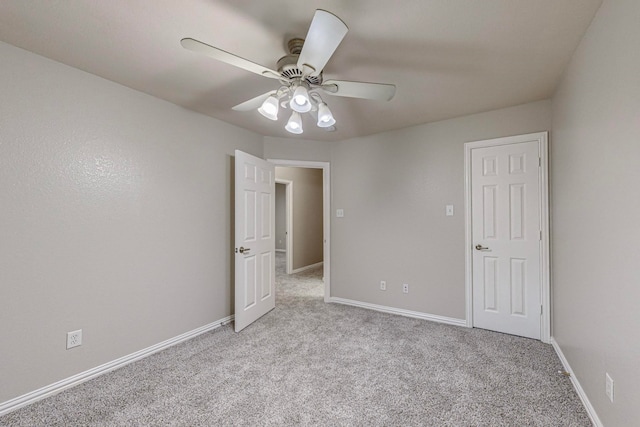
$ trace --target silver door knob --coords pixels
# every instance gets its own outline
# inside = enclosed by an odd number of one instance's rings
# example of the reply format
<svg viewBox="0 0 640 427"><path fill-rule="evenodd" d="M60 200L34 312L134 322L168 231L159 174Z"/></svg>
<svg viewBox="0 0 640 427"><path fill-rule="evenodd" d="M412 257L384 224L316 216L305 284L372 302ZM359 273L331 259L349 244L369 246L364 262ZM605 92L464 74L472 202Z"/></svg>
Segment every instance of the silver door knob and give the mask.
<svg viewBox="0 0 640 427"><path fill-rule="evenodd" d="M248 253L250 250L250 248L248 248L240 247L239 252L242 254Z"/></svg>
<svg viewBox="0 0 640 427"><path fill-rule="evenodd" d="M475 247L475 249L480 251L485 250L489 250L489 248L488 247L484 247L480 244L477 244Z"/></svg>

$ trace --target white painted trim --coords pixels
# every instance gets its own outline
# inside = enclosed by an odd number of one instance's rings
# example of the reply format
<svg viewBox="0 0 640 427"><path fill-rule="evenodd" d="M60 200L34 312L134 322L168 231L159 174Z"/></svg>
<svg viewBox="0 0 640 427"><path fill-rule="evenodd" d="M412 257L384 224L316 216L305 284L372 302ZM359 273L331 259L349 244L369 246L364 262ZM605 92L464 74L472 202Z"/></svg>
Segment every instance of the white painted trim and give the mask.
<svg viewBox="0 0 640 427"><path fill-rule="evenodd" d="M4 415L20 408L58 393L66 389L70 388L144 358L165 349L227 324L233 321L234 316L232 315L212 323L208 324L164 341L141 350L122 357L54 383L4 402L0 403L0 416Z"/></svg>
<svg viewBox="0 0 640 427"><path fill-rule="evenodd" d="M299 273L313 268L321 266L325 263L322 262L318 262L320 263L317 263L301 267L292 271L292 273Z"/></svg>
<svg viewBox="0 0 640 427"><path fill-rule="evenodd" d="M386 313L436 322L446 324L457 326L466 326L466 321L463 319L459 319L419 312L402 309L374 304L336 297L331 297L329 302L352 306L378 311Z"/></svg>
<svg viewBox="0 0 640 427"><path fill-rule="evenodd" d="M548 177L548 132L542 132L464 143L465 155L464 163L465 171L465 297L466 326L473 327L472 253L473 249L472 232L471 193L471 149L489 147L538 140L541 162L539 183L541 202L541 208L539 213L542 236L540 252L541 303L543 307L543 313L541 317L541 342L550 343L551 335L551 303L550 284L549 249L550 236L549 227L549 200Z"/></svg>
<svg viewBox="0 0 640 427"><path fill-rule="evenodd" d="M293 264L293 191L293 181L285 179L280 179L276 178L275 183L285 184L285 199L286 233L286 245L287 249L285 252L287 253L286 257L285 274L292 274Z"/></svg>
<svg viewBox="0 0 640 427"><path fill-rule="evenodd" d="M553 337L551 337L550 342L561 362L566 372L569 372L569 377L573 386L581 400L586 410L588 415L595 427L604 427L598 416L594 408L590 402L585 392L574 373L568 361L564 355L559 345Z"/></svg>
<svg viewBox="0 0 640 427"><path fill-rule="evenodd" d="M330 286L330 245L331 202L330 163L328 162L307 161L297 160L266 159L277 166L311 168L323 169L323 228L324 238L323 261L324 265L323 274L323 278L325 286L324 297L324 302L330 302L330 297L331 293Z"/></svg>
<svg viewBox="0 0 640 427"><path fill-rule="evenodd" d="M542 239L540 248L541 254L541 299L543 307L541 330L541 341L550 344L552 336L551 313L550 264L550 227L549 190L549 173L548 166L549 162L548 139L548 132L542 132L541 135L539 153L541 160L540 170L541 174L540 182L541 208L540 216L541 222Z"/></svg>
<svg viewBox="0 0 640 427"><path fill-rule="evenodd" d="M465 215L465 317L465 327L473 328L473 294L472 289L473 279L472 264L473 266L472 258L473 254L472 249L473 242L472 235L471 190L471 151L465 143L464 168L465 175L464 180L465 206L464 205Z"/></svg>
<svg viewBox="0 0 640 427"><path fill-rule="evenodd" d="M288 251L284 249L276 249L275 251L278 252L285 253Z"/></svg>

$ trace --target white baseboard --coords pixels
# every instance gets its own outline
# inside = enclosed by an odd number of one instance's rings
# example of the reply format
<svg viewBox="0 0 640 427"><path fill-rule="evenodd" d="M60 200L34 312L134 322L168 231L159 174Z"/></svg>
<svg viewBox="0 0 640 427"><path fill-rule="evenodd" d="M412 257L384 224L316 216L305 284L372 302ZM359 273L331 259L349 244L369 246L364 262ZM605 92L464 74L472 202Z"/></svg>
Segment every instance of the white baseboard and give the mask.
<svg viewBox="0 0 640 427"><path fill-rule="evenodd" d="M374 304L330 296L329 302L336 303L369 309L382 312L426 320L452 325L466 327L466 320L453 318L413 311L391 307Z"/></svg>
<svg viewBox="0 0 640 427"><path fill-rule="evenodd" d="M570 375L570 379L588 414L595 427L604 427L598 416L594 408L591 404L585 392L579 382L560 347L553 337L551 337L551 343L561 362L565 370Z"/></svg>
<svg viewBox="0 0 640 427"><path fill-rule="evenodd" d="M215 329L229 323L233 320L234 316L232 315L222 319L172 338L141 350L72 376L36 390L17 397L8 401L0 403L0 416L50 396L104 374L151 355L152 354Z"/></svg>
<svg viewBox="0 0 640 427"><path fill-rule="evenodd" d="M321 266L325 263L322 262L320 262L318 263L306 266L293 270L292 269L292 274L299 273L313 268Z"/></svg>

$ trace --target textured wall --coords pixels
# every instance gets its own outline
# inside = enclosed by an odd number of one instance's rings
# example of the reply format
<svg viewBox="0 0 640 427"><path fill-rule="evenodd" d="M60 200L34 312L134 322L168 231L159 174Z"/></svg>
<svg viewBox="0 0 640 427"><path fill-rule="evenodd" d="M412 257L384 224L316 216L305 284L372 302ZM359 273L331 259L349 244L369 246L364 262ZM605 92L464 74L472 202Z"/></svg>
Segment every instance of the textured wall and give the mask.
<svg viewBox="0 0 640 427"><path fill-rule="evenodd" d="M318 263L323 261L323 169L288 167L276 167L276 178L293 181L293 204L292 208L293 236L293 270Z"/></svg>
<svg viewBox="0 0 640 427"><path fill-rule="evenodd" d="M331 155L331 151L332 142L307 140L298 138L284 138L264 137L264 155L265 159L293 160L316 161L321 161L326 162L330 161Z"/></svg>
<svg viewBox="0 0 640 427"><path fill-rule="evenodd" d="M640 312L638 308L640 297L640 169L638 165L640 156L640 4L637 0L605 0L575 54L553 99L551 151L553 303L553 334L604 425L609 426L640 425ZM615 383L615 400L612 404L605 395L605 371L611 375Z"/></svg>
<svg viewBox="0 0 640 427"><path fill-rule="evenodd" d="M0 248L0 403L9 399L231 315L231 196L232 157L235 147L262 156L262 137L2 43L0 47ZM83 346L65 350L66 331L83 328Z"/></svg>
<svg viewBox="0 0 640 427"><path fill-rule="evenodd" d="M460 319L465 319L464 184L464 142L548 130L550 126L550 101L542 101L500 110L408 128L382 134L335 143L331 152L332 191L331 256L331 296ZM445 217L446 204L454 204L455 216ZM387 292L379 291L379 280L387 280ZM345 218L335 218L335 209L345 209ZM404 282L410 285L410 294L402 294L401 287Z"/></svg>

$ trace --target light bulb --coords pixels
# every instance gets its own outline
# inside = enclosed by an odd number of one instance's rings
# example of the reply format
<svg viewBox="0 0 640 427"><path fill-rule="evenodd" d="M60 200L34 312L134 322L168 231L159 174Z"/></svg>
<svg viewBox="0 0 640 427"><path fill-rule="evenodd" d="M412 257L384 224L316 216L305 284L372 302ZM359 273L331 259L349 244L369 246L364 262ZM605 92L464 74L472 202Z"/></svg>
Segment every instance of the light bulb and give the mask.
<svg viewBox="0 0 640 427"><path fill-rule="evenodd" d="M303 133L302 124L302 120L300 115L301 114L296 111L294 111L291 116L285 128L288 132L296 134L300 134Z"/></svg>
<svg viewBox="0 0 640 427"><path fill-rule="evenodd" d="M300 113L304 113L310 111L312 107L306 87L302 85L296 86L296 88L291 99L290 105L293 110Z"/></svg>
<svg viewBox="0 0 640 427"><path fill-rule="evenodd" d="M318 117L317 126L323 128L329 127L333 126L336 122L333 116L326 103L323 102L318 105Z"/></svg>
<svg viewBox="0 0 640 427"><path fill-rule="evenodd" d="M262 105L258 110L263 116L271 120L277 120L278 106L278 100L275 95L271 95L264 101Z"/></svg>

